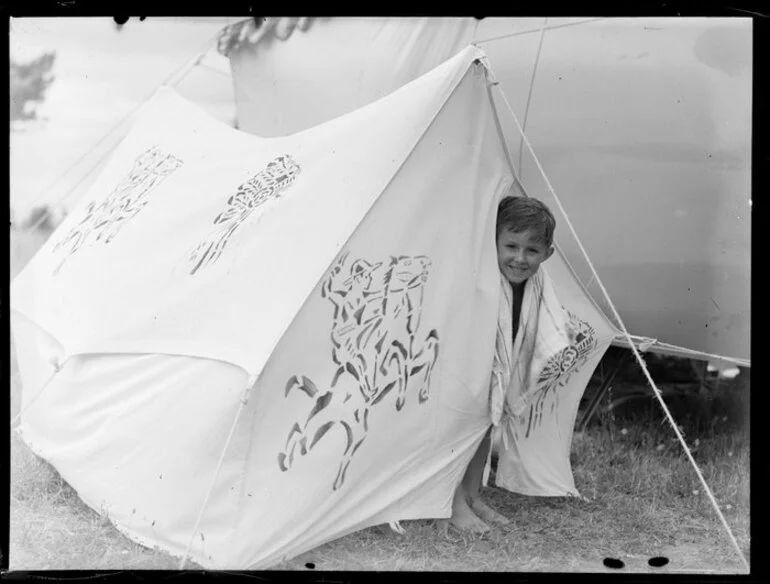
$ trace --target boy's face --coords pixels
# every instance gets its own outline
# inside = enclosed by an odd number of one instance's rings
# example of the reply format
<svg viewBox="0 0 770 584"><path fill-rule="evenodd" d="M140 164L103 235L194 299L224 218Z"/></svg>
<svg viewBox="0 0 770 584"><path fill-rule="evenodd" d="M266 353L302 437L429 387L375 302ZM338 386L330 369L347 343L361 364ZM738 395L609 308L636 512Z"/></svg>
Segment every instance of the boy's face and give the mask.
<svg viewBox="0 0 770 584"><path fill-rule="evenodd" d="M541 263L546 260L552 255L554 248L546 244L535 230L531 229L519 232L514 232L509 229L504 229L497 237L498 266L501 272L508 281L513 284L520 284L536 273Z"/></svg>

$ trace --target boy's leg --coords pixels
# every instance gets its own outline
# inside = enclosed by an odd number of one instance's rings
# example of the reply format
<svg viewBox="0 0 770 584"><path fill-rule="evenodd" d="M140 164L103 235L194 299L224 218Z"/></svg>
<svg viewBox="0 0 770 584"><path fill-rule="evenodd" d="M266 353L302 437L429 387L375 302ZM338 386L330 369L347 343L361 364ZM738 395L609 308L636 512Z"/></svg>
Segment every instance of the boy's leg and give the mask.
<svg viewBox="0 0 770 584"><path fill-rule="evenodd" d="M490 527L480 518L476 515L469 505L468 500L469 496L468 492L469 476L473 471L472 470L482 448L480 447L474 455L461 481L457 487L454 495L452 511L452 517L447 521L459 529L479 533L484 533L490 531Z"/></svg>
<svg viewBox="0 0 770 584"><path fill-rule="evenodd" d="M491 446L491 427L487 432L478 449L470 463L463 479L463 487L470 501L470 507L478 516L487 521L491 521L506 525L510 522L508 518L495 511L481 500L481 491L483 480L483 475L489 450Z"/></svg>
<svg viewBox="0 0 770 584"><path fill-rule="evenodd" d="M468 503L467 496L462 481L456 489L453 502L452 515L448 522L452 524L459 529L479 533L484 533L490 531L490 527L472 511Z"/></svg>
<svg viewBox="0 0 770 584"><path fill-rule="evenodd" d="M453 502L452 517L448 521L460 529L478 532L486 532L490 529L483 519L500 523L508 523L508 519L497 513L481 501L480 494L486 458L490 445L491 428L485 436L470 463L461 482L456 490Z"/></svg>

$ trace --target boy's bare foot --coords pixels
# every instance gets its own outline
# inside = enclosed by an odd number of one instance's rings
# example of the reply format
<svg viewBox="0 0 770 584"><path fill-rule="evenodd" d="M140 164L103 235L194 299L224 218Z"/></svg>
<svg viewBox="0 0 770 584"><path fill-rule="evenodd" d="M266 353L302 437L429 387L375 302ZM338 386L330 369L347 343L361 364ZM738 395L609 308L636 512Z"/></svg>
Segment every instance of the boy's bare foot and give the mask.
<svg viewBox="0 0 770 584"><path fill-rule="evenodd" d="M483 520L505 525L509 524L511 522L508 518L492 509L492 508L482 501L480 497L471 498L470 503L470 509Z"/></svg>
<svg viewBox="0 0 770 584"><path fill-rule="evenodd" d="M491 531L491 528L480 518L476 515L468 504L464 496L456 497L453 505L452 516L448 521L457 528L464 531L470 531L476 533L485 533Z"/></svg>

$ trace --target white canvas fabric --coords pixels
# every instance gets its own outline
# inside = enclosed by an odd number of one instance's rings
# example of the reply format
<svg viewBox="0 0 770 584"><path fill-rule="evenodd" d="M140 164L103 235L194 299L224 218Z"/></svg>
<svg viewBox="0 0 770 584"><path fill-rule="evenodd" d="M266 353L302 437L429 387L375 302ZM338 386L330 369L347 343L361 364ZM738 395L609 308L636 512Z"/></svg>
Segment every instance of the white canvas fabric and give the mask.
<svg viewBox="0 0 770 584"><path fill-rule="evenodd" d="M490 422L489 394L500 292L495 243L496 207L514 181L498 132L481 51L472 47L393 94L351 114L287 138L262 139L224 127L167 89L149 103L91 191L12 284L13 331L24 389L20 432L32 449L51 462L89 505L109 516L133 540L181 555L189 549L192 559L207 568L262 568L364 527L400 520L450 516L453 493ZM574 489L569 462L569 437L566 430L548 442L546 455L560 460L531 463L542 446L522 440L515 460L526 467L532 491L567 494ZM566 265L555 262L554 282L567 308L591 305ZM561 392L569 395L558 408L560 432L590 374L588 362ZM601 315L575 310L603 335L608 326Z"/></svg>

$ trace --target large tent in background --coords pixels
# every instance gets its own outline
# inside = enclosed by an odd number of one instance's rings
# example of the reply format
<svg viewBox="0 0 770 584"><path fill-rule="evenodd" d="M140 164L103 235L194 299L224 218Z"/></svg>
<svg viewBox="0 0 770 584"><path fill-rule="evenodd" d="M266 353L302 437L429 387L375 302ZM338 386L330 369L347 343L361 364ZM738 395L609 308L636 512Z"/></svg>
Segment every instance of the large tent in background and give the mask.
<svg viewBox="0 0 770 584"><path fill-rule="evenodd" d="M477 43L489 56L502 89L510 103L627 328L651 351L705 360L717 356L748 367L750 356L750 291L751 19L695 19L457 18L282 18L241 21L224 30L218 48L231 59L239 128L266 138L300 131L374 101L434 67L470 43ZM495 95L507 144L528 193L545 201L557 214L557 240L577 275L606 314L612 315L591 271L499 95Z"/></svg>
<svg viewBox="0 0 770 584"><path fill-rule="evenodd" d="M53 464L89 505L108 516L130 538L214 568L266 567L340 536L375 524L450 515L453 493L490 422L489 391L501 298L495 243L497 203L517 184L499 126L484 52L470 46L450 60L380 100L331 121L287 137L264 139L240 132L214 120L169 89L162 90L141 112L135 125L84 198L12 284L13 331L23 388L20 434L32 450ZM545 327L538 328L536 352L544 358L531 374L539 382L521 418L505 417L515 443L502 453L497 485L522 493L549 496L577 495L568 458L577 406L590 374L618 332L588 297L560 252L544 268L542 314L561 320L563 336L544 337Z"/></svg>

